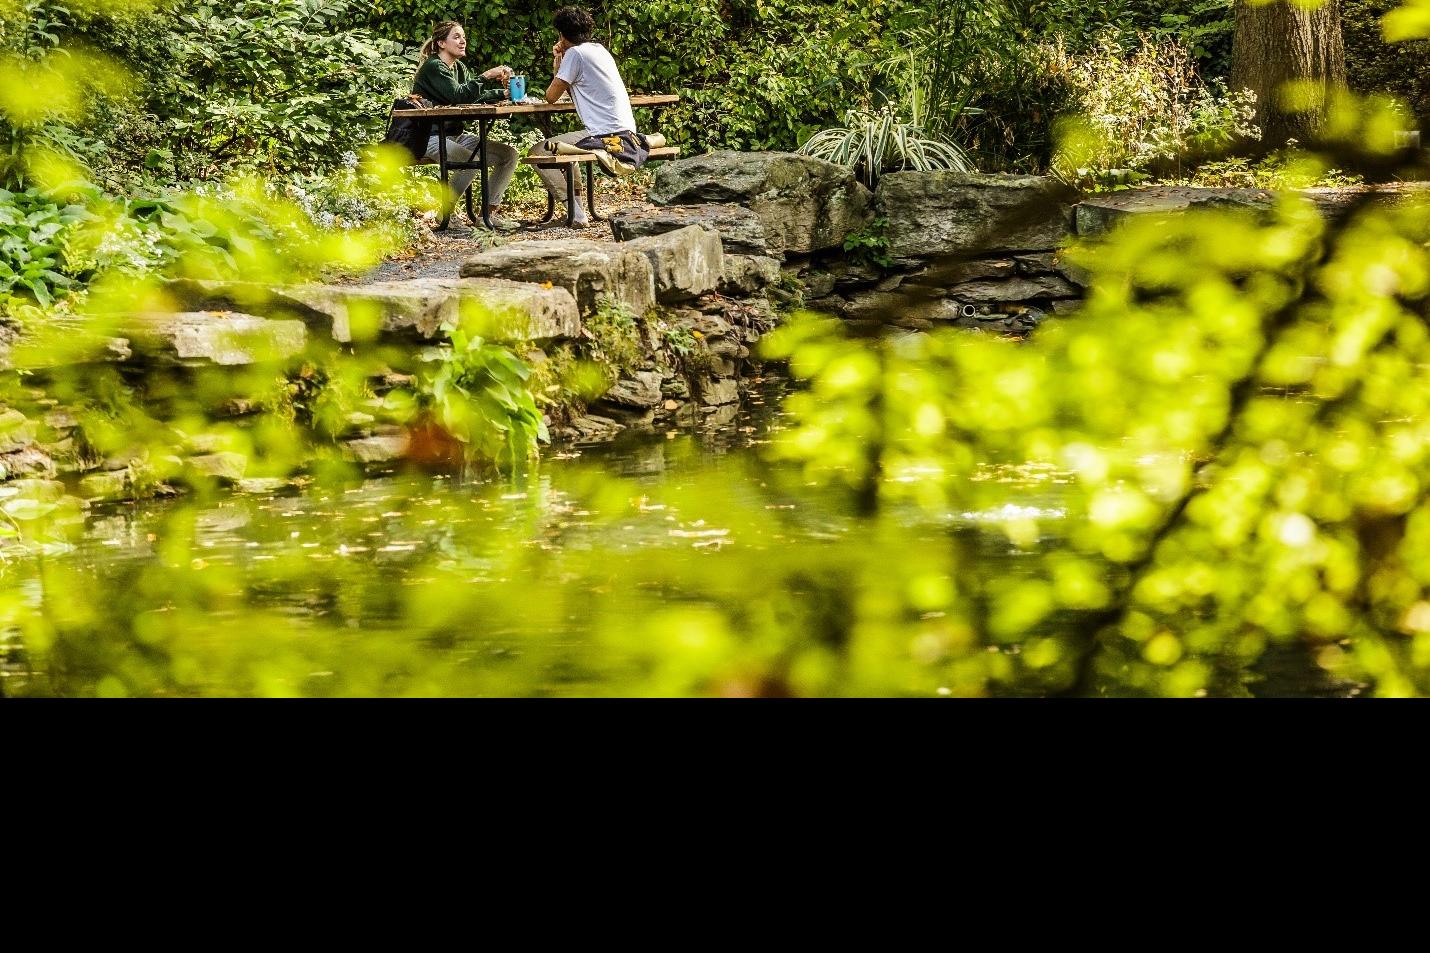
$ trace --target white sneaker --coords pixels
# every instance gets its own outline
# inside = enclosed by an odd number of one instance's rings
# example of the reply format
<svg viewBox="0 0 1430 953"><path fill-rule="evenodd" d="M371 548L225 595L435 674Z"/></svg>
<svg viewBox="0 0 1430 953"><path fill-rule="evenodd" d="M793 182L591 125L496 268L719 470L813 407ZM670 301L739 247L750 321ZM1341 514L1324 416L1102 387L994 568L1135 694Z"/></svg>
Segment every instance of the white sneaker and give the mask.
<svg viewBox="0 0 1430 953"><path fill-rule="evenodd" d="M571 223L571 227L580 229L589 228L592 224L589 215L584 208L579 208Z"/></svg>

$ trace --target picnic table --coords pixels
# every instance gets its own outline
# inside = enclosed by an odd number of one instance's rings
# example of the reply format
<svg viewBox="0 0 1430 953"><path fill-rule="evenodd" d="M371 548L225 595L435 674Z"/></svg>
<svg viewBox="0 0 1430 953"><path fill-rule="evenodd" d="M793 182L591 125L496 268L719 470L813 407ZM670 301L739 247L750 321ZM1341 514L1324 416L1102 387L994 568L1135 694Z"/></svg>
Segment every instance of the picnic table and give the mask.
<svg viewBox="0 0 1430 953"><path fill-rule="evenodd" d="M521 115L534 116L545 134L550 136L549 115L575 112L575 104L568 99L552 104L507 103L491 104L474 104L413 109L401 112L404 118L429 118L441 121L477 121L479 145L474 156L475 162L448 161L446 136L441 134L444 122L437 125L439 174L444 186L448 183L450 170L479 170L481 209L481 220L488 229L493 229L488 210L488 171L485 159L485 148L491 126L495 121ZM679 102L679 96L668 94L640 94L629 96L633 108L659 108ZM471 189L464 195L469 218L475 222ZM451 213L448 209L439 227L446 229Z"/></svg>

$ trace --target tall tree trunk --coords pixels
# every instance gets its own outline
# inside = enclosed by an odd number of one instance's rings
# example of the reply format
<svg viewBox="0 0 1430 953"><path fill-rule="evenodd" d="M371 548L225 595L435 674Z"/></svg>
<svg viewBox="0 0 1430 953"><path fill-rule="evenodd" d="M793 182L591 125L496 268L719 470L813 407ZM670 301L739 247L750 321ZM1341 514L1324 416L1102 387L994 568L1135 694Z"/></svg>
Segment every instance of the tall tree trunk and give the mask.
<svg viewBox="0 0 1430 953"><path fill-rule="evenodd" d="M1257 122L1264 134L1260 145L1267 150L1283 145L1289 137L1310 142L1323 115L1326 94L1346 85L1345 53L1341 22L1340 0L1324 0L1319 7L1308 10L1289 0L1278 0L1255 6L1248 0L1236 0L1231 88L1252 90L1257 96ZM1299 95L1286 95L1288 82L1300 87Z"/></svg>

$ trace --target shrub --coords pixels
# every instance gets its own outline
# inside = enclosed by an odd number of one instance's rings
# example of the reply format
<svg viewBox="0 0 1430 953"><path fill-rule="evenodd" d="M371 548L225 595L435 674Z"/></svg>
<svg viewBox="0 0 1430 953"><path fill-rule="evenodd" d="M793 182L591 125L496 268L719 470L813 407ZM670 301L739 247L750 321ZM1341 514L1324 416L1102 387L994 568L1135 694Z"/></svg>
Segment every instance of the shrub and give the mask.
<svg viewBox="0 0 1430 953"><path fill-rule="evenodd" d="M450 337L450 348L443 348L443 358L427 385L440 421L445 430L463 443L471 456L515 469L537 455L538 443L549 439L544 421L527 384L532 369L507 348L490 343L448 321L443 327Z"/></svg>
<svg viewBox="0 0 1430 953"><path fill-rule="evenodd" d="M1193 65L1189 52L1180 44L1143 37L1139 48L1127 55L1112 37L1107 37L1087 54L1064 53L1062 67L1075 92L1077 116L1062 121L1067 143L1058 171L1070 178L1097 184L1126 173L1169 174L1223 151L1239 138L1259 138L1259 131L1252 123L1255 101L1250 91L1226 92L1219 82L1203 83Z"/></svg>
<svg viewBox="0 0 1430 953"><path fill-rule="evenodd" d="M163 41L169 67L153 77L146 96L151 111L167 127L170 149L184 162L173 170L176 178L212 177L235 168L260 169L270 173L308 172L333 168L343 153L378 137L390 107L390 99L413 72L413 63L402 56L400 47L353 25L358 5L350 0L233 0L221 6L202 6L174 18Z"/></svg>
<svg viewBox="0 0 1430 953"><path fill-rule="evenodd" d="M77 226L94 218L82 205L60 203L32 189L17 194L0 188L0 312L6 310L6 302L18 292L26 295L44 307L75 284L79 272L66 254L67 243Z"/></svg>
<svg viewBox="0 0 1430 953"><path fill-rule="evenodd" d="M596 357L602 359L617 377L631 372L639 365L643 357L642 330L639 320L627 304L616 299L602 296L596 312L584 320L584 330Z"/></svg>
<svg viewBox="0 0 1430 953"><path fill-rule="evenodd" d="M889 247L885 232L888 222L886 218L875 218L866 228L849 234L845 239L842 248L851 260L858 264L886 269L893 267L895 261L889 254Z"/></svg>
<svg viewBox="0 0 1430 953"><path fill-rule="evenodd" d="M1184 45L1203 73L1212 76L1229 74L1234 30L1234 0L1109 0L1096 5L1074 2L1054 2L1046 4L1048 25L1061 34L1072 47L1080 49L1094 44L1112 30L1123 45L1133 45L1139 35L1147 35L1159 41L1174 40Z"/></svg>
<svg viewBox="0 0 1430 953"><path fill-rule="evenodd" d="M1279 150L1256 160L1240 157L1206 163L1197 168L1191 178L1191 184L1206 187L1226 187L1280 190L1319 187L1338 187L1360 184L1363 180L1360 176L1348 174L1338 169L1329 168L1316 156L1299 151L1297 141L1292 139L1285 150Z"/></svg>

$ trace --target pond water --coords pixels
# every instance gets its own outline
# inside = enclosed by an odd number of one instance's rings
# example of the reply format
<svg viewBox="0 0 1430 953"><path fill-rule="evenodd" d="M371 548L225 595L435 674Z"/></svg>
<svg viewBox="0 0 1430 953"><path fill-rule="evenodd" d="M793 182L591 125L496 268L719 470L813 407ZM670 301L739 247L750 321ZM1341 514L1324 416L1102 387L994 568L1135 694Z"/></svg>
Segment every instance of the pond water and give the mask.
<svg viewBox="0 0 1430 953"><path fill-rule="evenodd" d="M332 490L95 507L62 546L0 569L11 600L0 660L5 695L515 695L544 696L810 693L810 685L845 694L1044 694L1057 684L1039 677L984 680L956 664L947 678L900 675L886 661L847 647L878 628L878 592L911 582L915 590L1001 585L1037 574L1039 561L1059 547L1063 476L1035 468L989 468L987 499L943 513L899 507L872 523L853 514L844 493L811 484L791 465L770 462L763 450L782 427L783 380L768 377L734 421L712 428L626 435L612 443L552 450L537 471L520 479L470 483L432 475L391 475ZM1212 694L1353 695L1358 687L1333 683L1300 650L1272 650L1255 663L1222 666ZM907 635L913 645L963 638L933 595ZM1036 539L1012 544L1005 524L1036 525ZM1016 658L1026 641L1018 638L978 651ZM1120 694L1114 684L1095 686L1098 694Z"/></svg>

